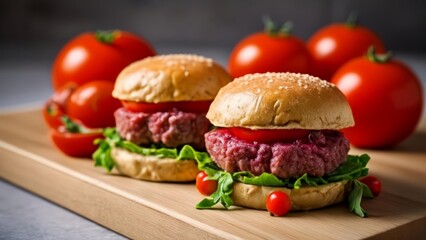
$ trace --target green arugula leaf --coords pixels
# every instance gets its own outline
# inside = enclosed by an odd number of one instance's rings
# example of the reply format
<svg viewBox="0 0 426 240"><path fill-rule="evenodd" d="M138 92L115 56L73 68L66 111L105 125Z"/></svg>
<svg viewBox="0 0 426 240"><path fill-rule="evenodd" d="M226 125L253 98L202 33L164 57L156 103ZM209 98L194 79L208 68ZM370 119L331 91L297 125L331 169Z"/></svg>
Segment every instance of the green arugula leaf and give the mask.
<svg viewBox="0 0 426 240"><path fill-rule="evenodd" d="M370 158L367 154L357 156L349 155L346 161L338 168L328 176L316 177L305 174L298 178L285 179L281 179L270 173L263 173L259 176L255 176L249 172L244 171L242 172L229 173L221 169L212 161L207 153L202 159L196 158L200 170L204 171L208 174L209 179L218 180L218 188L209 198L205 198L196 205L196 209L202 209L211 208L220 202L225 208L229 208L232 204L232 200L230 196L232 193L233 182L237 181L249 184L266 186L294 188L297 189L303 186L315 186L343 180L354 180L353 188L349 196L350 210L359 216L365 217L366 213L361 207L361 201L363 197L373 197L369 187L357 180L357 178L368 175L368 169L366 166Z"/></svg>
<svg viewBox="0 0 426 240"><path fill-rule="evenodd" d="M231 173L226 172L222 171L220 175L215 177L218 182L218 186L215 192L211 194L210 198L205 198L199 202L196 206L197 209L205 209L210 208L214 206L218 203L220 202L226 209L233 205L233 201L230 195L232 194L233 190L233 184L234 180Z"/></svg>
<svg viewBox="0 0 426 240"><path fill-rule="evenodd" d="M368 168L365 167L370 159L370 157L366 154L365 154L358 156L352 155L348 155L347 159L348 160L339 167L332 173L326 179L327 182L334 182L342 180L349 180L358 179L359 177L366 176L368 173Z"/></svg>
<svg viewBox="0 0 426 240"><path fill-rule="evenodd" d="M367 186L361 182L357 180L353 180L353 186L352 190L349 195L348 199L349 203L349 207L350 211L363 218L367 216L367 212L361 207L361 202L363 195L364 197L364 192L366 192L365 194L367 197L370 193L372 198L373 195ZM364 190L368 189L368 191Z"/></svg>

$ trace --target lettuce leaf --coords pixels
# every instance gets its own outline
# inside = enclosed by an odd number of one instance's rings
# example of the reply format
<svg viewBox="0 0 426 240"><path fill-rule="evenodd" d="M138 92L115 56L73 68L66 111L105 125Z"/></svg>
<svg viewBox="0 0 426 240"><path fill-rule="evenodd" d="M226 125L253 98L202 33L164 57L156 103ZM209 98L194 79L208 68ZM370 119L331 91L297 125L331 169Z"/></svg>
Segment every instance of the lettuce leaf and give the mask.
<svg viewBox="0 0 426 240"><path fill-rule="evenodd" d="M93 154L92 157L95 161L95 166L99 166L105 168L109 172L113 169L115 164L114 160L111 156L111 151L113 147L118 147L123 148L131 152L147 156L155 156L161 158L174 158L178 160L197 160L198 166L201 167L204 165L199 163L209 162L203 159L208 158L210 159L206 152L201 152L195 151L190 145L186 145L179 151L175 148L168 148L153 144L151 147L142 147L129 141L124 140L120 137L115 128L106 128L103 133L105 138L103 139L96 139L94 143L100 146L98 148Z"/></svg>

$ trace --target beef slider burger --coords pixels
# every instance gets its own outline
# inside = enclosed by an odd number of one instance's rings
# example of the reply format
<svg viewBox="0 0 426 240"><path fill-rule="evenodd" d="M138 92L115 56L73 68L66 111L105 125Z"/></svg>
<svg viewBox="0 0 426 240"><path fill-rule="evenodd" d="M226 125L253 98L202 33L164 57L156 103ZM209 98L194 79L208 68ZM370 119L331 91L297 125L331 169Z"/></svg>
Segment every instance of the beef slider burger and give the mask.
<svg viewBox="0 0 426 240"><path fill-rule="evenodd" d="M368 156L348 156L349 140L338 130L355 125L351 110L343 94L333 84L305 74L285 73L267 73L263 74L250 74L236 79L221 89L209 109L206 117L218 128L205 134L206 147L212 161L200 163L200 169L205 171L211 179L218 180L219 187L212 195L199 203L196 208L209 208L220 202L226 207L234 205L258 209L266 209L266 197L273 191L282 191L288 194L291 200L292 210L305 210L319 208L343 201L353 188L353 180L366 175L368 170L364 167L368 161Z"/></svg>
<svg viewBox="0 0 426 240"><path fill-rule="evenodd" d="M109 172L114 166L120 174L139 179L155 181L170 181L174 182L193 181L198 171L196 162L179 153L184 145L191 146L185 150L205 150L204 135L212 126L205 116L211 102L221 87L225 85L232 80L226 71L211 59L200 56L183 54L172 54L149 57L129 65L118 75L112 95L122 101L123 107L115 111L116 129L105 130L106 140L98 140L99 148L93 157L96 161L96 165L105 167Z"/></svg>

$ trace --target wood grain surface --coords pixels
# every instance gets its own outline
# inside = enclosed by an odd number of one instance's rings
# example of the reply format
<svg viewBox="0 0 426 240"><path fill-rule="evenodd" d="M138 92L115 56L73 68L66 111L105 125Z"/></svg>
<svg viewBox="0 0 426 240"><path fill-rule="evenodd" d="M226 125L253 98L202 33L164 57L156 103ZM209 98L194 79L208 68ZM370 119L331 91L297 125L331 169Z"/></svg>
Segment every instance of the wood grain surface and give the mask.
<svg viewBox="0 0 426 240"><path fill-rule="evenodd" d="M360 239L368 238L377 239L425 238L426 234L426 129L424 123L415 134L397 148L379 151L352 149L352 153L368 153L372 158L369 164L371 173L383 179L383 192L378 198L364 201L363 206L369 213L369 218L360 218L348 212L346 204L342 204L318 210L291 213L281 218L272 217L265 211L243 209L235 207L228 211L218 210L195 210L194 205L203 198L192 184L157 183L141 181L106 173L102 169L93 167L92 159L78 159L67 157L54 148L48 137L48 130L45 126L39 109L5 113L0 115L0 177L124 235L131 238L192 239Z"/></svg>

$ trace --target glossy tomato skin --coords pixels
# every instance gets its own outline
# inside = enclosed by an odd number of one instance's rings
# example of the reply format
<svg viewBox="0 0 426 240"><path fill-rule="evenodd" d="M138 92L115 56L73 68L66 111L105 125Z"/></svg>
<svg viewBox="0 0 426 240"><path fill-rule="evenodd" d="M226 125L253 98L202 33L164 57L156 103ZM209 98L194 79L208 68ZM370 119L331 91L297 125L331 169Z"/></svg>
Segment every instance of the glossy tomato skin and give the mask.
<svg viewBox="0 0 426 240"><path fill-rule="evenodd" d="M366 54L369 47L373 45L378 53L384 53L386 50L383 42L378 35L371 30L365 27L357 25L353 26L349 26L348 24L342 24L336 23L325 27L316 32L307 42L307 46L311 56L312 56L313 66L312 74L322 79L329 81L337 70L345 63L354 58L362 56Z"/></svg>
<svg viewBox="0 0 426 240"><path fill-rule="evenodd" d="M112 91L115 85L111 82L105 81L91 81L77 88L72 94L67 105L67 114L70 118L79 120L83 125L89 128L102 128L115 126L115 121L114 114L115 110L121 107L121 102L117 99L112 97Z"/></svg>
<svg viewBox="0 0 426 240"><path fill-rule="evenodd" d="M382 189L382 184L379 178L378 178L374 176L370 175L360 179L360 181L368 186L374 196L376 197L381 193Z"/></svg>
<svg viewBox="0 0 426 240"><path fill-rule="evenodd" d="M53 86L55 90L68 83L73 83L77 85L81 85L87 82L98 79L114 82L117 76L122 69L134 61L157 54L147 41L131 33L123 31L114 31L114 39L112 43L105 43L97 39L95 32L89 32L79 35L72 39L61 49L54 62L52 74L53 82Z"/></svg>
<svg viewBox="0 0 426 240"><path fill-rule="evenodd" d="M266 206L267 210L272 214L270 215L279 216L283 216L287 214L291 209L291 200L289 196L285 193L281 191L275 191L271 193L267 196L266 202Z"/></svg>
<svg viewBox="0 0 426 240"><path fill-rule="evenodd" d="M306 47L303 41L296 37L291 35L277 35L271 36L264 32L260 32L248 36L239 42L232 51L229 60L228 68L231 75L235 78L251 73L281 72L309 73L311 61Z"/></svg>
<svg viewBox="0 0 426 240"><path fill-rule="evenodd" d="M153 113L158 112L166 112L171 110L175 108L181 111L188 112L201 113L205 113L207 112L212 101L191 101L171 102L149 103L144 102L122 101L123 107L130 111L135 112Z"/></svg>
<svg viewBox="0 0 426 240"><path fill-rule="evenodd" d="M422 89L419 80L411 70L404 64L396 60L391 60L385 63L378 63L370 61L367 57L361 57L352 60L340 68L333 77L331 81L342 91L347 98L352 110L356 126L342 130L354 146L364 148L384 148L394 146L410 135L414 130L420 118L423 105Z"/></svg>
<svg viewBox="0 0 426 240"><path fill-rule="evenodd" d="M61 118L64 114L64 113L60 105L55 102L51 100L48 100L45 104L42 110L43 117L45 122L49 128L57 128L63 125Z"/></svg>
<svg viewBox="0 0 426 240"><path fill-rule="evenodd" d="M51 128L49 133L52 141L59 150L65 154L72 157L81 158L90 158L92 154L96 150L98 146L93 143L95 139L103 138L102 132L90 133L76 133L62 132L57 129Z"/></svg>
<svg viewBox="0 0 426 240"><path fill-rule="evenodd" d="M232 128L227 128L231 133L239 139L248 141L253 142L255 141L263 143L284 142L292 142L296 140L301 139L307 136L310 131L305 129L262 129L252 130L247 128L235 127L230 127Z"/></svg>
<svg viewBox="0 0 426 240"><path fill-rule="evenodd" d="M63 125L61 118L66 113L67 107L67 103L71 95L77 87L71 84L67 84L55 91L51 98L47 100L42 110L43 117L47 125L52 128L56 128Z"/></svg>
<svg viewBox="0 0 426 240"><path fill-rule="evenodd" d="M196 187L197 189L202 195L209 196L216 191L218 183L218 181L216 180L208 180L208 175L203 171L201 171L197 174L196 179Z"/></svg>
<svg viewBox="0 0 426 240"><path fill-rule="evenodd" d="M70 97L72 93L76 90L77 87L78 86L72 83L68 83L60 87L59 89L55 90L51 98L51 101L55 102L60 107L63 112L67 112L67 104Z"/></svg>

